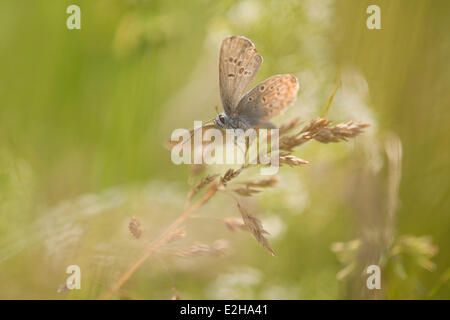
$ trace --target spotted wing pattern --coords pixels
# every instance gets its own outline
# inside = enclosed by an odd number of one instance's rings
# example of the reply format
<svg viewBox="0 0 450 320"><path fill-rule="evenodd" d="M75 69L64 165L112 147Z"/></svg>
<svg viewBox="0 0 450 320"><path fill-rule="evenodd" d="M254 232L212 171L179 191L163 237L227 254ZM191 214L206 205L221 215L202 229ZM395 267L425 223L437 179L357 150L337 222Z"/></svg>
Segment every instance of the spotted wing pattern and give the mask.
<svg viewBox="0 0 450 320"><path fill-rule="evenodd" d="M235 109L238 103L247 92L249 87L256 75L263 60L256 50L254 44L247 38L240 36L232 36L224 39L221 45L219 63L219 76L220 92L224 110L231 117L235 116Z"/></svg>
<svg viewBox="0 0 450 320"><path fill-rule="evenodd" d="M236 113L240 119L246 121L249 125L254 126L264 123L281 112L287 107L294 103L299 87L298 80L293 75L287 74L273 76L260 83L241 99L236 108Z"/></svg>

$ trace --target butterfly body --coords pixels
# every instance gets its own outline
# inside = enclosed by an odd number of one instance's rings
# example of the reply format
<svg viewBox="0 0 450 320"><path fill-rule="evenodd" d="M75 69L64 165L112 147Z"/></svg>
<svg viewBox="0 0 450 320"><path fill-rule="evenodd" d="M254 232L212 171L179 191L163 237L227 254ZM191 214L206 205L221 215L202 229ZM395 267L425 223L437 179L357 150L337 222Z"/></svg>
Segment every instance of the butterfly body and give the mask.
<svg viewBox="0 0 450 320"><path fill-rule="evenodd" d="M299 86L297 79L293 76L288 74L276 75L267 79L248 92L249 87L256 75L263 60L256 50L254 44L247 38L240 36L232 36L224 39L220 50L219 59L219 79L221 98L224 110L225 111L216 117L215 122L220 128L227 129L271 128L275 127L269 120L278 114L295 101Z"/></svg>
<svg viewBox="0 0 450 320"><path fill-rule="evenodd" d="M241 129L245 130L253 127L243 118L236 117L234 118L229 116L224 112L220 113L215 119L215 123L220 127L223 129Z"/></svg>

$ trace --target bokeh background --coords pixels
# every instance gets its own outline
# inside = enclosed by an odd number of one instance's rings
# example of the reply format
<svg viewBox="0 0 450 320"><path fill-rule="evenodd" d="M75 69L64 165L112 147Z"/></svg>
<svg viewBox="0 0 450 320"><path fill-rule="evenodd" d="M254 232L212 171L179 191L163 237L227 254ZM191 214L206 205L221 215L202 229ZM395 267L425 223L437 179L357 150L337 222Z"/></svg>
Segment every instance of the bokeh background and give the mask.
<svg viewBox="0 0 450 320"><path fill-rule="evenodd" d="M186 223L186 237L150 258L113 298L130 299L170 299L176 292L183 299L356 299L375 298L398 299L448 299L450 271L449 123L450 83L450 1L401 0L344 0L231 1L95 0L84 1L8 0L0 2L0 298L20 299L98 299L137 257L142 248L182 212L185 198L194 180L188 166L174 166L164 145L174 128L192 128L194 120L209 119L216 114L215 105L221 107L218 88L218 51L222 39L228 35L243 35L251 39L264 59L257 81L278 73L292 73L300 79L301 92L296 103L279 121L298 116L305 122L320 116L339 78L342 83L331 108L328 118L336 122L355 120L371 123L371 127L353 141L325 145L313 141L295 153L311 163L305 167L280 169L278 186L242 201L262 220L277 256L273 257L246 232L230 232L216 217L239 217L235 203L220 193L197 212L200 217ZM229 241L228 254L186 258L173 257L170 251L196 242L213 243L220 238ZM82 271L82 289L57 292L67 277L66 266L78 264ZM382 290L369 291L365 286L367 264L382 265ZM66 7L72 3L81 6L81 30L66 29ZM366 8L371 4L380 5L382 30L366 29ZM132 215L142 221L143 237L136 241L127 229ZM206 168L205 173L224 172L225 167ZM243 179L257 176L256 170Z"/></svg>

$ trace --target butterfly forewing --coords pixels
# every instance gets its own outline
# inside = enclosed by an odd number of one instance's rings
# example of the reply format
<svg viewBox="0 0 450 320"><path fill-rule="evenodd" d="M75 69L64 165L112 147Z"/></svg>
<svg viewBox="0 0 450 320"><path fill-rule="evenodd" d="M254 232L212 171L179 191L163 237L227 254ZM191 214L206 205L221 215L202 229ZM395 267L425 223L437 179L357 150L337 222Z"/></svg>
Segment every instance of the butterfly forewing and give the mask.
<svg viewBox="0 0 450 320"><path fill-rule="evenodd" d="M224 110L229 116L234 117L237 104L246 93L251 83L256 75L263 60L256 50L252 42L244 37L236 36L224 38L220 51L219 68L219 76L220 92Z"/></svg>
<svg viewBox="0 0 450 320"><path fill-rule="evenodd" d="M253 126L266 122L271 118L277 115L283 110L295 101L299 87L298 81L293 75L287 74L276 75L269 78L259 84L240 100L236 109L236 114L250 125Z"/></svg>

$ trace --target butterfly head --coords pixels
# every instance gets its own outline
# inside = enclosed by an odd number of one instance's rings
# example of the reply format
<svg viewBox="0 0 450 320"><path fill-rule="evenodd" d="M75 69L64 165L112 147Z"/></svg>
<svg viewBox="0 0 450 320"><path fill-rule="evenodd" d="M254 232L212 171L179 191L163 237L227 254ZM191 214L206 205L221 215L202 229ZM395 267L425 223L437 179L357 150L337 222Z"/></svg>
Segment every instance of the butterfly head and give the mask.
<svg viewBox="0 0 450 320"><path fill-rule="evenodd" d="M214 121L218 126L222 128L227 128L228 126L226 125L230 122L229 121L228 117L225 112L223 112L218 114Z"/></svg>

